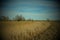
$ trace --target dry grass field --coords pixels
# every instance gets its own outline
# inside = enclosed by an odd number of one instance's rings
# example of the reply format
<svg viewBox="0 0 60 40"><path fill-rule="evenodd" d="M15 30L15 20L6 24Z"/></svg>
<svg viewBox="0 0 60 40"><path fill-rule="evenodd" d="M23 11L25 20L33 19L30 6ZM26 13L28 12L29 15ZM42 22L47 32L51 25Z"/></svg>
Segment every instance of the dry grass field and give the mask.
<svg viewBox="0 0 60 40"><path fill-rule="evenodd" d="M60 22L56 21L4 21L0 22L0 27L1 31L0 29L1 37L0 36L1 40L58 40L58 30L59 24Z"/></svg>

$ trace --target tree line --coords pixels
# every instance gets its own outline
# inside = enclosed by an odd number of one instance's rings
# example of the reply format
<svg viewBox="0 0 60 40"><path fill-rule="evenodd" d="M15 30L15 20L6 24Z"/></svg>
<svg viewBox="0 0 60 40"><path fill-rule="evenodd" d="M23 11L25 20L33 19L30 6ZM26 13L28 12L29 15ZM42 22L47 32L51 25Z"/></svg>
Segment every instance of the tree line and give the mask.
<svg viewBox="0 0 60 40"><path fill-rule="evenodd" d="M16 15L12 20L7 16L0 16L0 21L26 21L25 17L24 17L21 15ZM32 19L27 19L27 21L35 21ZM47 17L47 21L50 21L49 17L48 19Z"/></svg>
<svg viewBox="0 0 60 40"><path fill-rule="evenodd" d="M0 21L25 21L26 20L25 17L24 17L21 15L16 15L12 20L7 16L2 16L0 17ZM31 20L33 19L29 19L27 20Z"/></svg>

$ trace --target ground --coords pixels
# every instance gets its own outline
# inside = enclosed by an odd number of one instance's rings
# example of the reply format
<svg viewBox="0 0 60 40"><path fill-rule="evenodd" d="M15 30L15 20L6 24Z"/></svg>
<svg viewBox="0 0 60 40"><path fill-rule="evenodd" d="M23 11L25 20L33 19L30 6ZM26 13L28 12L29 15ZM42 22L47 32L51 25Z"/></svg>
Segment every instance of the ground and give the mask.
<svg viewBox="0 0 60 40"><path fill-rule="evenodd" d="M59 35L57 35L59 24L59 22L57 21L2 21L1 23L0 21L1 34L1 40L55 40L56 39L57 40L57 36ZM55 36L56 36L56 37L55 38Z"/></svg>

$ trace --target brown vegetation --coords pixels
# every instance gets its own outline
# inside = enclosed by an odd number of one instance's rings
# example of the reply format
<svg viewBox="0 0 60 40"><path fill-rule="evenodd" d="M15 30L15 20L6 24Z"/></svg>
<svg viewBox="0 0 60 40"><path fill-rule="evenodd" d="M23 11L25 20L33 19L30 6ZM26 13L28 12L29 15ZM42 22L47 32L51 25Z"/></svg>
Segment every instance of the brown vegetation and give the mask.
<svg viewBox="0 0 60 40"><path fill-rule="evenodd" d="M2 35L1 33L2 36L0 37L4 39L1 40L55 40L56 39L57 40L57 34L58 30L57 32L59 26L59 22L52 21L48 22L50 21L18 21L20 22L16 21L6 21L4 22L0 22L1 31Z"/></svg>

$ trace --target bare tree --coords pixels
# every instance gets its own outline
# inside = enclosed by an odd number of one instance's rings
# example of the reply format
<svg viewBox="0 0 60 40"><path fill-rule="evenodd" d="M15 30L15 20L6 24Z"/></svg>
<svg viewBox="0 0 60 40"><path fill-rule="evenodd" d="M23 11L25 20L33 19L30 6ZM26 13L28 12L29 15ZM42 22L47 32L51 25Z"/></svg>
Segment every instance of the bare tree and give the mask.
<svg viewBox="0 0 60 40"><path fill-rule="evenodd" d="M20 15L16 15L14 19L14 20L19 21L24 21L25 19L22 15L18 16Z"/></svg>
<svg viewBox="0 0 60 40"><path fill-rule="evenodd" d="M9 17L7 16L1 16L0 19L0 21L8 21L9 19Z"/></svg>
<svg viewBox="0 0 60 40"><path fill-rule="evenodd" d="M49 17L48 19L47 17L47 21L50 21Z"/></svg>

